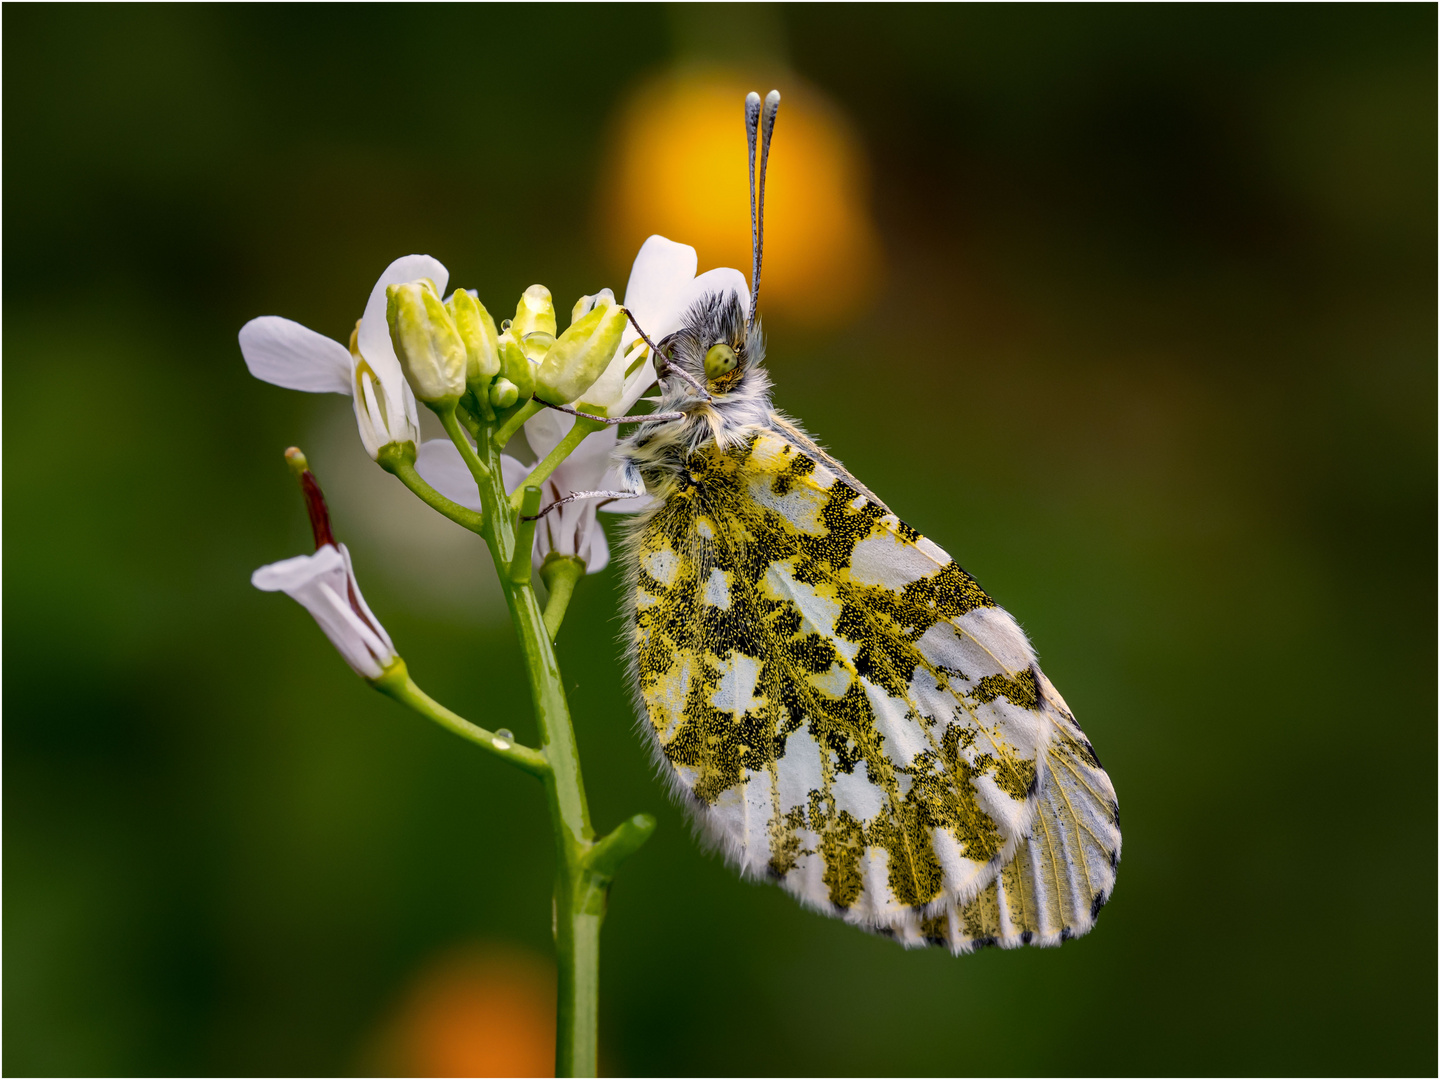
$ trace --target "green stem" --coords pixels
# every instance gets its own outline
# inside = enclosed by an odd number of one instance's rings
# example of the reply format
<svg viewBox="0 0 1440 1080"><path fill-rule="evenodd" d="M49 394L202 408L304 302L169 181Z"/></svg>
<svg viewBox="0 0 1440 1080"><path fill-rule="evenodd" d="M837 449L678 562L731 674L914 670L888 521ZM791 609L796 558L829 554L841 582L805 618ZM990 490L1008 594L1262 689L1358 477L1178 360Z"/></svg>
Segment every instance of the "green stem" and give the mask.
<svg viewBox="0 0 1440 1080"><path fill-rule="evenodd" d="M595 1076L597 1063L599 937L613 875L620 862L648 839L655 821L646 814L629 819L597 844L590 820L575 735L552 643L584 563L577 559L551 561L550 602L542 614L532 583L531 562L534 522L521 522L518 515L496 511L507 502L500 465L500 450L528 416L543 407L532 401L512 415L500 430L482 423L476 439L483 462L463 436L454 409L439 414L475 478L486 514L477 514L440 495L415 473L413 444L385 447L379 457L380 464L399 478L426 503L486 539L515 626L534 705L540 744L538 751L523 747L467 722L428 697L411 681L402 661L375 682L376 687L452 731L538 776L542 780L554 831L556 852L555 933L558 966L556 1076ZM536 471L542 480L588 433L589 421L577 420L574 430ZM527 516L537 511L540 493L535 481L521 485L516 494Z"/></svg>
<svg viewBox="0 0 1440 1080"><path fill-rule="evenodd" d="M622 862L637 851L651 836L656 826L656 819L650 814L638 814L618 826L608 835L595 843L588 856L588 864L593 872L606 878L612 877Z"/></svg>
<svg viewBox="0 0 1440 1080"><path fill-rule="evenodd" d="M482 421L493 422L493 412L490 408L487 397L478 398L472 393L462 398L457 407L457 416L464 428L478 444L481 437ZM478 410L474 407L477 400L485 407Z"/></svg>
<svg viewBox="0 0 1440 1080"><path fill-rule="evenodd" d="M558 555L552 552L541 566L540 575L546 586L548 595L543 617L550 640L555 643L576 584L586 571L586 563L577 557Z"/></svg>
<svg viewBox="0 0 1440 1080"><path fill-rule="evenodd" d="M585 437L606 425L577 417L571 429L552 450L525 479L511 497L512 507L519 509L521 493L528 485L539 487L574 450Z"/></svg>
<svg viewBox="0 0 1440 1080"><path fill-rule="evenodd" d="M428 484L414 468L415 451L412 443L398 444L392 443L382 448L377 459L382 468L394 475L425 503L440 513L473 532L484 535L485 515L469 510L442 495Z"/></svg>
<svg viewBox="0 0 1440 1080"><path fill-rule="evenodd" d="M556 657L529 575L529 529L521 548L512 516L495 512L487 516L485 534L517 633L534 704L541 750L550 767L543 779L555 835L557 876L554 894L558 975L556 1076L595 1076L598 1005L598 947L609 881L591 870L586 859L594 838L581 773L578 749ZM485 442L484 451L491 459L491 476L482 486L482 505L499 506L505 495L499 476L497 438ZM523 560L527 572L521 582L510 572L512 565Z"/></svg>
<svg viewBox="0 0 1440 1080"><path fill-rule="evenodd" d="M532 565L531 554L534 542L534 536L538 522L535 517L539 507L541 493L539 487L528 485L516 492L522 496L517 518L511 559L508 570L511 581L518 585L527 585L531 583Z"/></svg>
<svg viewBox="0 0 1440 1080"><path fill-rule="evenodd" d="M529 418L533 417L545 407L542 403L532 399L526 402L495 431L492 437L492 441L497 449L503 449Z"/></svg>
<svg viewBox="0 0 1440 1080"><path fill-rule="evenodd" d="M453 402L446 407L433 408L447 434L456 447L477 484L483 484L491 475L491 469L479 459L462 429L456 415L456 407Z"/></svg>
<svg viewBox="0 0 1440 1080"><path fill-rule="evenodd" d="M503 738L466 720L432 699L413 682L403 659L396 659L380 677L372 680L372 685L381 692L470 742L537 777L544 777L549 771L549 764L543 754L509 739Z"/></svg>
<svg viewBox="0 0 1440 1080"><path fill-rule="evenodd" d="M544 781L555 831L557 871L555 894L558 977L556 1070L558 1076L595 1076L595 1054L598 1008L598 936L604 908L603 888L583 863L594 836L585 795L576 742L557 664L533 588L502 579L530 679L543 752L551 768Z"/></svg>

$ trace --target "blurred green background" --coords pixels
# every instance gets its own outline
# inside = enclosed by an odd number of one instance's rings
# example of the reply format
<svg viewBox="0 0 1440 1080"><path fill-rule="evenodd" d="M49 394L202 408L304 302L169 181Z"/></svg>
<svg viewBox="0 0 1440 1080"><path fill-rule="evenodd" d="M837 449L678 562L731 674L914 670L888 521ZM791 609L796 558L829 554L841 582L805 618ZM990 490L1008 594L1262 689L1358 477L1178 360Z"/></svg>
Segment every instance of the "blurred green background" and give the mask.
<svg viewBox="0 0 1440 1080"><path fill-rule="evenodd" d="M560 641L597 823L650 809L662 827L614 889L603 958L602 1067L625 1074L1434 1074L1436 1059L1436 9L1415 6L812 7L7 7L4 14L4 1071L10 1074L339 1074L378 1068L374 1047L426 965L476 941L548 956L551 845L538 788L366 689L298 606L248 586L253 567L308 549L304 512L279 452L306 446L371 602L426 689L459 711L532 737L513 644L477 545L395 489L363 456L346 401L276 390L247 377L234 334L254 314L281 313L344 340L379 269L401 253L431 252L497 309L538 279L562 302L626 277L596 218L615 115L639 81L693 62L728 65L764 89L803 81L852 127L871 173L867 205L882 245L866 295L821 327L776 310L767 323L777 396L907 520L953 552L1024 625L1115 779L1127 832L1118 888L1094 934L1055 950L914 953L802 911L777 889L743 883L694 843L637 740L615 649L616 570L585 581Z"/></svg>

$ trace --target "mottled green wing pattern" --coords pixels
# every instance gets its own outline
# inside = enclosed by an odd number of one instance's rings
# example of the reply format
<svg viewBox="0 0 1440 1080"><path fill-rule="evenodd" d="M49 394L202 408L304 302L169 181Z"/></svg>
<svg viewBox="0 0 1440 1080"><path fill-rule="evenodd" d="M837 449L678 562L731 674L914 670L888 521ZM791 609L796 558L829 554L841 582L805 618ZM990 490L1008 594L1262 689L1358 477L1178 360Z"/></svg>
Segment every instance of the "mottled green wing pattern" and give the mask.
<svg viewBox="0 0 1440 1080"><path fill-rule="evenodd" d="M1051 943L1088 929L1113 884L1120 843L1113 790L1079 729L1040 670L1024 633L951 558L780 430L760 430L725 450L711 444L690 456L687 469L636 523L632 538L633 672L657 753L707 833L745 874L772 876L803 903L911 944L943 943L960 953L981 944Z"/></svg>

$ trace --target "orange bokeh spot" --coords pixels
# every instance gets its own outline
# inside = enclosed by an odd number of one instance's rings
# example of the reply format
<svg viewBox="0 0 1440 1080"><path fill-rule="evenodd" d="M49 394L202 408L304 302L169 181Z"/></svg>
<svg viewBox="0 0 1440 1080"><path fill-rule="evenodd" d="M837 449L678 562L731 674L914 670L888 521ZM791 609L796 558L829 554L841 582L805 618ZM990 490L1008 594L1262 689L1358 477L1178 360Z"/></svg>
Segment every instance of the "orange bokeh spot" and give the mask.
<svg viewBox="0 0 1440 1080"><path fill-rule="evenodd" d="M607 250L619 265L627 265L645 238L655 232L697 248L701 270L731 265L749 276L751 254L747 152L742 101L748 89L768 90L737 72L713 69L667 74L644 84L623 108L602 195L602 224ZM812 325L823 324L859 307L876 277L879 245L867 203L868 182L861 148L838 112L815 92L794 81L780 87L783 96L768 168L761 312Z"/></svg>
<svg viewBox="0 0 1440 1080"><path fill-rule="evenodd" d="M555 982L553 968L544 960L519 950L485 945L445 955L419 972L383 1033L366 1070L378 1075L429 1077L501 1076L546 1077L554 1076Z"/></svg>

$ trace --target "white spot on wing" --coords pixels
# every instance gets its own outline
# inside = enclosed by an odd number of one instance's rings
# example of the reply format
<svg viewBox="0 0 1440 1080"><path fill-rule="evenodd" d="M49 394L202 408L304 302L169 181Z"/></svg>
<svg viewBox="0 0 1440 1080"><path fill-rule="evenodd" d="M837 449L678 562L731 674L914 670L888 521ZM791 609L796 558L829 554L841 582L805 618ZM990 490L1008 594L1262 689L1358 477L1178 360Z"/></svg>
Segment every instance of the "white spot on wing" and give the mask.
<svg viewBox="0 0 1440 1080"><path fill-rule="evenodd" d="M842 606L835 599L819 594L813 586L800 582L794 578L792 568L789 563L774 563L767 569L764 581L765 585L774 598L792 602L809 628L834 639L835 646L842 650L846 643L842 640L834 637L834 628ZM851 657L858 646L851 645Z"/></svg>
<svg viewBox="0 0 1440 1080"><path fill-rule="evenodd" d="M668 547L643 554L641 558L642 566L647 573L662 585L668 587L674 582L679 566L679 559L671 549Z"/></svg>
<svg viewBox="0 0 1440 1080"><path fill-rule="evenodd" d="M649 713L662 743L667 743L681 719L687 698L691 674L689 664L682 662L654 684L645 695Z"/></svg>
<svg viewBox="0 0 1440 1080"><path fill-rule="evenodd" d="M910 686L911 697L918 712L924 717L938 722L942 725L954 718L959 707L952 691L940 688L935 677L925 667L917 667Z"/></svg>
<svg viewBox="0 0 1440 1080"><path fill-rule="evenodd" d="M1025 800L1018 800L999 788L993 779L994 769L981 776L973 777L971 781L981 806L995 821L1005 835L1013 835L1018 832L1028 823L1029 809Z"/></svg>
<svg viewBox="0 0 1440 1080"><path fill-rule="evenodd" d="M909 766L917 753L929 748L928 742L918 722L908 717L909 705L903 700L891 697L867 679L862 679L862 684L871 705L877 731L885 738L884 749L887 757L898 765Z"/></svg>
<svg viewBox="0 0 1440 1080"><path fill-rule="evenodd" d="M881 788L870 782L866 775L864 766L861 762L849 773L837 772L832 783L832 791L837 811L845 810L862 823L871 821L885 808L885 797Z"/></svg>
<svg viewBox="0 0 1440 1080"><path fill-rule="evenodd" d="M740 652L734 652L723 663L718 686L711 698L711 704L717 709L738 716L760 703L754 696L760 668L758 661Z"/></svg>
<svg viewBox="0 0 1440 1080"><path fill-rule="evenodd" d="M768 826L774 814L770 777L767 771L747 771L744 786L744 814L742 838L746 863L751 869L761 870L768 861L770 855Z"/></svg>
<svg viewBox="0 0 1440 1080"><path fill-rule="evenodd" d="M916 548L927 555L936 562L939 566L943 566L953 561L947 553L927 537L921 536L916 543Z"/></svg>
<svg viewBox="0 0 1440 1080"><path fill-rule="evenodd" d="M817 853L819 838L815 831L800 828L797 832L803 852L798 858L795 866L785 878L785 888L794 895L810 903L824 907L830 904L828 889L823 882L824 861Z"/></svg>
<svg viewBox="0 0 1440 1080"><path fill-rule="evenodd" d="M821 500L814 491L806 486L794 486L783 496L776 495L771 486L771 477L763 474L749 484L749 494L757 503L774 511L795 528L809 535L822 535L826 530L820 518Z"/></svg>
<svg viewBox="0 0 1440 1080"><path fill-rule="evenodd" d="M896 534L888 532L877 532L860 541L854 548L851 558L851 578L858 583L866 585L880 585L897 591L927 575L935 573L938 568L931 557Z"/></svg>
<svg viewBox="0 0 1440 1080"><path fill-rule="evenodd" d="M923 657L937 668L946 668L950 671L962 671L969 680L975 680L983 675L999 675L999 665L948 622L938 622L921 635L914 645Z"/></svg>
<svg viewBox="0 0 1440 1080"><path fill-rule="evenodd" d="M730 591L725 571L719 568L712 568L705 585L704 602L725 611L729 608L731 601Z"/></svg>
<svg viewBox="0 0 1440 1080"><path fill-rule="evenodd" d="M1010 673L1022 671L1035 662L1035 655L1026 637L1009 613L1000 608L976 608L956 620L957 627Z"/></svg>
<svg viewBox="0 0 1440 1080"><path fill-rule="evenodd" d="M856 913L867 916L873 921L878 921L887 916L897 906L888 884L888 852L880 848L867 848L860 862L860 870L863 882L862 892L851 910Z"/></svg>
<svg viewBox="0 0 1440 1080"><path fill-rule="evenodd" d="M973 860L965 856L957 840L949 830L937 827L933 832L933 849L940 864L946 889L957 892L972 891L994 873L992 869L987 871L987 860Z"/></svg>
<svg viewBox="0 0 1440 1080"><path fill-rule="evenodd" d="M818 744L806 729L802 727L787 736L784 754L777 763L779 779L780 809L782 813L796 807L807 807L810 790L823 790L820 751Z"/></svg>

